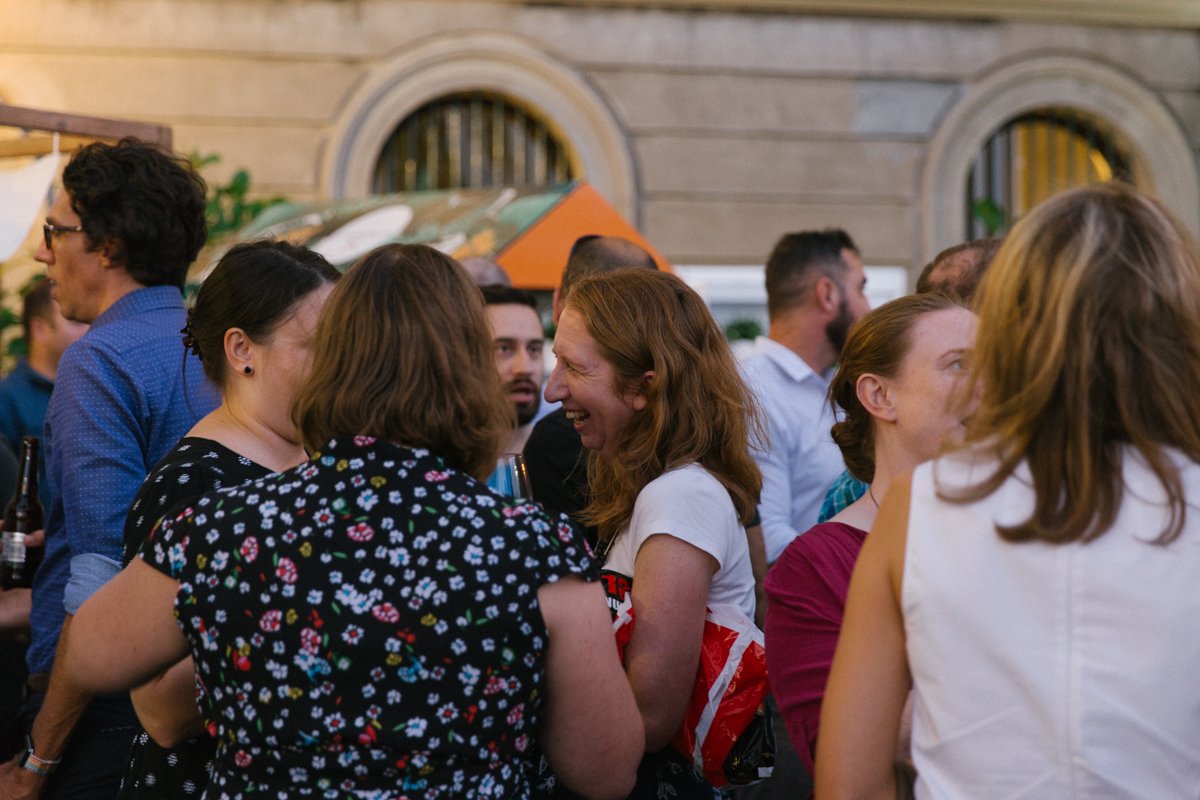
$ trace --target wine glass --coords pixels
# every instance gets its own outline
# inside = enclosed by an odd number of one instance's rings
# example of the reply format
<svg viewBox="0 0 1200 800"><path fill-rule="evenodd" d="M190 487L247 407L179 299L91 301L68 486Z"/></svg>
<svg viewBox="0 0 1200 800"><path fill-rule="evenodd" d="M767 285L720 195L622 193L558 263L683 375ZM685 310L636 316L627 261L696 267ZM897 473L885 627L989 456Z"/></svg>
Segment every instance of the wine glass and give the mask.
<svg viewBox="0 0 1200 800"><path fill-rule="evenodd" d="M499 493L515 499L532 500L532 494L526 465L523 456L519 453L509 453L501 455L498 459L496 468L488 479L488 486Z"/></svg>

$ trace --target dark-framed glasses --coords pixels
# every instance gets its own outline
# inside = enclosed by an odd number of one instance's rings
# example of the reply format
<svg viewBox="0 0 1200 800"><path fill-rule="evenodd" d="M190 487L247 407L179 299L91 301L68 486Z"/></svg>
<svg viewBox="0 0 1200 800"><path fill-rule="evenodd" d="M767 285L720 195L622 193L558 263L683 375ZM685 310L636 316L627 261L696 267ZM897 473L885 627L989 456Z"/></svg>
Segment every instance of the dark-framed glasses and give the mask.
<svg viewBox="0 0 1200 800"><path fill-rule="evenodd" d="M44 243L47 249L52 249L53 236L58 233L78 233L84 230L83 226L73 226L59 225L47 222L43 224Z"/></svg>

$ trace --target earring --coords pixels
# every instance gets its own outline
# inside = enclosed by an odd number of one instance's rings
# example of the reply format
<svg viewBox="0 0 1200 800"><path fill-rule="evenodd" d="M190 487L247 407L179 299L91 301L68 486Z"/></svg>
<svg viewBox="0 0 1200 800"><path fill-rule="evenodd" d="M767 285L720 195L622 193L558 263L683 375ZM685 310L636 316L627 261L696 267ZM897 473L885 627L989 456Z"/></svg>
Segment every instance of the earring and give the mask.
<svg viewBox="0 0 1200 800"><path fill-rule="evenodd" d="M248 375L252 374L253 370L251 366L249 365L245 365L243 369L243 372Z"/></svg>

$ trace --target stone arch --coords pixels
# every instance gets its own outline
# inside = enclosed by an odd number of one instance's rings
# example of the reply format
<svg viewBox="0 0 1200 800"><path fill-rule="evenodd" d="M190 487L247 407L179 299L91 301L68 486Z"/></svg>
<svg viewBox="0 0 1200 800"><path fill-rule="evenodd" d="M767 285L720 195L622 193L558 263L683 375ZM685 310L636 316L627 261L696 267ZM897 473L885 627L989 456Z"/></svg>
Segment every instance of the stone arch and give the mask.
<svg viewBox="0 0 1200 800"><path fill-rule="evenodd" d="M577 72L514 36L494 33L470 33L436 39L404 52L374 69L369 79L350 99L336 125L322 168L322 183L331 198L356 197L368 194L375 161L393 130L409 114L427 102L449 94L466 91L496 92L530 105L570 149L573 167L628 219L637 224L637 199L635 163L626 136L603 99Z"/></svg>
<svg viewBox="0 0 1200 800"><path fill-rule="evenodd" d="M922 209L921 251L918 263L925 263L941 249L960 241L966 181L972 160L987 138L1007 121L1027 111L1049 106L1068 107L1094 116L1109 124L1133 156L1135 182L1155 194L1194 232L1200 230L1200 186L1195 153L1177 120L1155 92L1110 65L1076 56L1041 56L1016 62L987 73L967 86L965 93L941 121L927 151L920 190Z"/></svg>

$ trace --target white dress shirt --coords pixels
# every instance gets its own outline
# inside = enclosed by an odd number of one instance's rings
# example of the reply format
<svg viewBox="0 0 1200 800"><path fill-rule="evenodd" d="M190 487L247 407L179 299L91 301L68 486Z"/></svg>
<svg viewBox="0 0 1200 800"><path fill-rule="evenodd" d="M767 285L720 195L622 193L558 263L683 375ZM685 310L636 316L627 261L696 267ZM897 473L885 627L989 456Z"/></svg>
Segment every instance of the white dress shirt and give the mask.
<svg viewBox="0 0 1200 800"><path fill-rule="evenodd" d="M844 468L842 455L829 434L835 419L826 399L829 378L815 372L801 357L784 345L761 335L755 340L753 352L741 365L744 376L763 410L769 442L766 448L758 447L754 454L764 479L759 509L768 562L774 562L793 539L815 524L825 493Z"/></svg>

